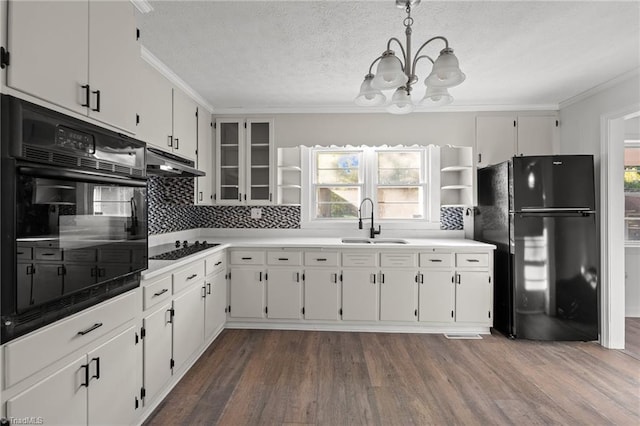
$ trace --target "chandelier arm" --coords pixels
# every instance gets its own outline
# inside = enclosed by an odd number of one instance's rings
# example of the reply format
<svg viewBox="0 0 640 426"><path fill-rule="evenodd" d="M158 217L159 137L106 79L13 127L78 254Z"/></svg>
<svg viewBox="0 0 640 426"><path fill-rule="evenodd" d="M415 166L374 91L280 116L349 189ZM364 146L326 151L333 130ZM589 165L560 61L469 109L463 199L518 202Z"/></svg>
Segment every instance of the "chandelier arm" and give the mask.
<svg viewBox="0 0 640 426"><path fill-rule="evenodd" d="M420 46L420 47L416 52L416 57L413 61L411 70L413 75L414 73L415 75L415 67L420 54L421 50L425 47L430 43L438 39L444 41L445 45L445 49L449 47L448 41L445 37L439 36L435 36L428 40ZM433 59L432 62L434 62Z"/></svg>
<svg viewBox="0 0 640 426"><path fill-rule="evenodd" d="M417 62L421 59L427 58L433 65L435 62L430 56L426 55L422 55L420 56L416 56L413 61L412 65L412 69L414 72L415 75L415 71L417 64Z"/></svg>
<svg viewBox="0 0 640 426"><path fill-rule="evenodd" d="M392 41L395 41L398 45L399 46L402 53L402 57L404 61L405 62L401 61L403 71L404 71L406 67L408 62L404 47L403 46L399 39L393 37L388 40L387 47L387 51L391 50L391 45Z"/></svg>
<svg viewBox="0 0 640 426"><path fill-rule="evenodd" d="M369 68L369 70L368 74L373 74L372 71L373 67L377 62L383 58L383 55L381 55L372 62Z"/></svg>

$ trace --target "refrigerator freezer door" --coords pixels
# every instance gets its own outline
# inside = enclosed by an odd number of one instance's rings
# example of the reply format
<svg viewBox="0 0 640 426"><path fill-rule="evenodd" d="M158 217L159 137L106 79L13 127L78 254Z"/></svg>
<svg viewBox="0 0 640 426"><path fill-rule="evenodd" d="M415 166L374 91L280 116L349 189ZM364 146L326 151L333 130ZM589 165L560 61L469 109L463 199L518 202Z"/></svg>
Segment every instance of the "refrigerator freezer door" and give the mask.
<svg viewBox="0 0 640 426"><path fill-rule="evenodd" d="M529 209L551 209L555 208L595 210L593 155L565 155L561 156L541 156L513 157L513 210L517 212Z"/></svg>
<svg viewBox="0 0 640 426"><path fill-rule="evenodd" d="M515 337L539 340L573 340L588 341L598 339L598 281L597 272L599 263L597 246L596 225L596 218L594 214L583 216L576 215L558 216L529 215L515 214L513 218L515 245L513 260Z"/></svg>

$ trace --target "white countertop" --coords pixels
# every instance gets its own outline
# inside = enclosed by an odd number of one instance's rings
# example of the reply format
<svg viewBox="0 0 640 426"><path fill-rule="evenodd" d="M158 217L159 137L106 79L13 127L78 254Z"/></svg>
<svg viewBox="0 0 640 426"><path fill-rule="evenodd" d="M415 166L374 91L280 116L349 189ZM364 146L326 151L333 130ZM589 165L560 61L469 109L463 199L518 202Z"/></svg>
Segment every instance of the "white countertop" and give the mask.
<svg viewBox="0 0 640 426"><path fill-rule="evenodd" d="M464 239L405 238L377 238L373 241L396 240L404 240L407 244L381 243L343 243L341 237L299 237L291 238L255 237L223 237L215 238L207 237L208 242L219 243L220 245L177 260L149 260L147 270L142 273L142 279L148 279L163 274L181 266L206 257L221 250L233 247L280 249L293 247L298 248L308 248L318 250L334 250L338 249L345 250L351 249L366 250L408 250L441 249L463 249L484 251L496 249L495 245ZM355 240L367 240L367 238L349 238Z"/></svg>

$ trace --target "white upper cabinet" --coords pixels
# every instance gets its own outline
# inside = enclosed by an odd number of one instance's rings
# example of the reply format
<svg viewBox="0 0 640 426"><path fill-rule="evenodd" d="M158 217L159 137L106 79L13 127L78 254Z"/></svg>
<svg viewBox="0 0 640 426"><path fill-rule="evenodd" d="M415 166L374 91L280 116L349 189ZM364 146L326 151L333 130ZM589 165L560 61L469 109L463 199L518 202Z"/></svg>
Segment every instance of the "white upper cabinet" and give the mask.
<svg viewBox="0 0 640 426"><path fill-rule="evenodd" d="M553 155L553 148L558 138L558 120L556 115L552 113L548 115L522 115L478 116L476 120L476 167L484 167L505 161L517 155Z"/></svg>
<svg viewBox="0 0 640 426"><path fill-rule="evenodd" d="M273 162L273 119L217 119L216 124L216 157L217 165L216 188L216 197L218 204L270 204L273 200L273 175L271 166Z"/></svg>
<svg viewBox="0 0 640 426"><path fill-rule="evenodd" d="M212 137L211 114L205 107L198 106L197 127L197 168L207 174L196 179L196 190L195 203L201 205L209 205L213 204L213 142Z"/></svg>
<svg viewBox="0 0 640 426"><path fill-rule="evenodd" d="M173 125L172 142L171 146L174 153L190 159L196 160L197 156L197 136L198 128L197 113L198 107L196 103L181 90L174 88L173 93Z"/></svg>
<svg viewBox="0 0 640 426"><path fill-rule="evenodd" d="M138 51L133 5L129 2L103 2L91 0L68 2L44 2L10 1L8 7L8 49L12 59L7 69L7 85L17 90L132 133L135 133L136 113L135 108L137 59Z"/></svg>
<svg viewBox="0 0 640 426"><path fill-rule="evenodd" d="M516 155L547 155L552 154L554 145L557 141L559 132L558 129L559 122L556 116L519 116L517 124L517 144Z"/></svg>
<svg viewBox="0 0 640 426"><path fill-rule="evenodd" d="M508 160L515 154L516 148L516 118L512 116L478 116L476 119L476 148L477 155L476 160L478 168L499 163Z"/></svg>
<svg viewBox="0 0 640 426"><path fill-rule="evenodd" d="M155 69L145 61L141 59L140 64L139 82L141 94L139 101L139 110L140 118L136 133L136 137L141 140L160 149L171 152L172 123L172 86L170 82Z"/></svg>

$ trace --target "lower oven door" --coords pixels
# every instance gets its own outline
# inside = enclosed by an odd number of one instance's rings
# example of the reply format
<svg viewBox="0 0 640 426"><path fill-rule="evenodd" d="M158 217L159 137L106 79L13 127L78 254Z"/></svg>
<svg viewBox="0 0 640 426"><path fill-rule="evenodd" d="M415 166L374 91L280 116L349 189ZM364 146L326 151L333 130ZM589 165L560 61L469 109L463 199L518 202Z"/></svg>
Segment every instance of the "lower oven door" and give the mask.
<svg viewBox="0 0 640 426"><path fill-rule="evenodd" d="M102 283L139 272L147 268L147 236L146 181L138 179L125 179L39 166L23 166L17 167L15 177L15 264L14 311L19 314L81 292L90 292ZM7 294L3 281L3 299ZM3 317L7 306L3 303Z"/></svg>

